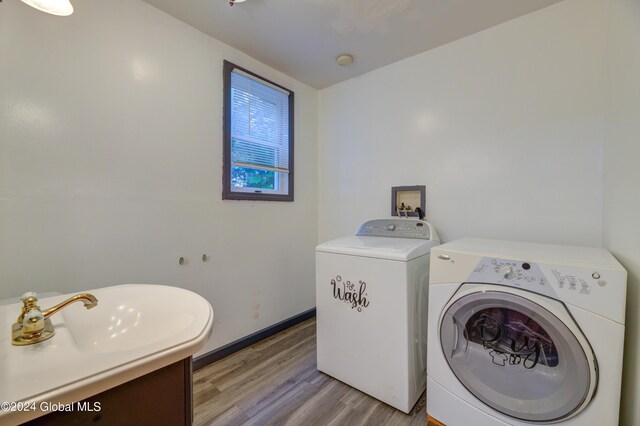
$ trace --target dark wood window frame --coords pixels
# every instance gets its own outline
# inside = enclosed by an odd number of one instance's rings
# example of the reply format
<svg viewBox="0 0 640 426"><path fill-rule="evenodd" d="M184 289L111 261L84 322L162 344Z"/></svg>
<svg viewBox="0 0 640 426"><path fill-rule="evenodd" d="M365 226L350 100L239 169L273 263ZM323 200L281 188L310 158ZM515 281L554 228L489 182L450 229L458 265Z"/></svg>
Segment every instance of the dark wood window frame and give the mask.
<svg viewBox="0 0 640 426"><path fill-rule="evenodd" d="M278 201L294 201L294 92L255 73L234 64L224 59L223 68L224 95L223 108L223 187L222 200L228 200ZM289 132L288 136L289 148L289 159L288 190L287 194L257 193L232 191L231 180L231 76L234 69L237 69L258 79L289 92L288 102L289 106Z"/></svg>

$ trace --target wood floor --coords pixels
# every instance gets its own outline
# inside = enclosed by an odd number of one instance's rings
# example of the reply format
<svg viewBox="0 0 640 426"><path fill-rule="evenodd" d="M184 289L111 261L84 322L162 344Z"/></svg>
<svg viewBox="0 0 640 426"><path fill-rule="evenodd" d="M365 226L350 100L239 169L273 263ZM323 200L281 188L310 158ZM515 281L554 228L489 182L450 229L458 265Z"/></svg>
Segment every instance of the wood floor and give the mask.
<svg viewBox="0 0 640 426"><path fill-rule="evenodd" d="M306 426L339 425L427 425L424 393L409 416L316 370L316 322L313 318L197 371L194 374L194 425L302 425Z"/></svg>

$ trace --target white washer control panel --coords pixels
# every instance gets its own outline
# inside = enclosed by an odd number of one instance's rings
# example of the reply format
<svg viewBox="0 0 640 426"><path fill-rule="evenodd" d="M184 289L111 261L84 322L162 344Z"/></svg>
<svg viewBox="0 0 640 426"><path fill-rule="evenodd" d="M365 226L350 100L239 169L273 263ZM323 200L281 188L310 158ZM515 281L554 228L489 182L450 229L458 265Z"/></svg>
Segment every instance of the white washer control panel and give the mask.
<svg viewBox="0 0 640 426"><path fill-rule="evenodd" d="M378 219L368 221L361 225L356 234L358 236L387 237L425 239L431 239L429 224L423 221L408 219Z"/></svg>

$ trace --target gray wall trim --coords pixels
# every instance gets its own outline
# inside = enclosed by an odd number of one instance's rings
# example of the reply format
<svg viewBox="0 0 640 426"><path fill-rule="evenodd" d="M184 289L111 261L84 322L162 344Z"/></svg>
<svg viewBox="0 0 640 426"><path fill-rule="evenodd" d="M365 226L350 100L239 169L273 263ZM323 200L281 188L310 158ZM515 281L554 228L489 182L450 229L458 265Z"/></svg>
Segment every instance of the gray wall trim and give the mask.
<svg viewBox="0 0 640 426"><path fill-rule="evenodd" d="M193 359L193 370L195 371L230 355L256 343L302 322L308 319L316 316L316 307L306 311L249 335L207 353L198 357Z"/></svg>

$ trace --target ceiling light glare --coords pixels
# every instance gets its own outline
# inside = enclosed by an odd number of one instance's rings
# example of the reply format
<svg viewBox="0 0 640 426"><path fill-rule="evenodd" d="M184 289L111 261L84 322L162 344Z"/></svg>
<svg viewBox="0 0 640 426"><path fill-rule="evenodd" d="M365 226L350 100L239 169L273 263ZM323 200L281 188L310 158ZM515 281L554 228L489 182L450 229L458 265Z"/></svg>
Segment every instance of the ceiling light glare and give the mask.
<svg viewBox="0 0 640 426"><path fill-rule="evenodd" d="M72 14L74 10L69 0L20 0L23 2L34 8L49 14L60 16L68 16Z"/></svg>

